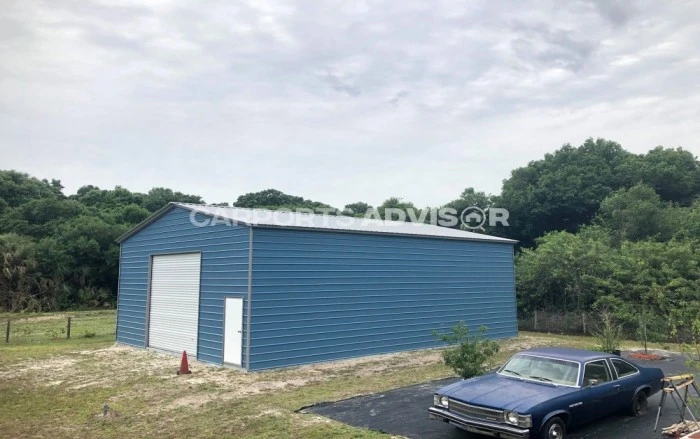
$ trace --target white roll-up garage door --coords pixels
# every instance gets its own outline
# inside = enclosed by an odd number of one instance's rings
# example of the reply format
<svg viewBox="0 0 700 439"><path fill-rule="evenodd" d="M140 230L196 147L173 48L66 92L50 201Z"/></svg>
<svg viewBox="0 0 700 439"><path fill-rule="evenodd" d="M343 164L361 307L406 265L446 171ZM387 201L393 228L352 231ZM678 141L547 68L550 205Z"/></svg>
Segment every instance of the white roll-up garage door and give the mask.
<svg viewBox="0 0 700 439"><path fill-rule="evenodd" d="M161 255L153 256L151 270L148 342L150 347L177 352L187 351L193 358L197 353L199 293L200 287L200 253Z"/></svg>

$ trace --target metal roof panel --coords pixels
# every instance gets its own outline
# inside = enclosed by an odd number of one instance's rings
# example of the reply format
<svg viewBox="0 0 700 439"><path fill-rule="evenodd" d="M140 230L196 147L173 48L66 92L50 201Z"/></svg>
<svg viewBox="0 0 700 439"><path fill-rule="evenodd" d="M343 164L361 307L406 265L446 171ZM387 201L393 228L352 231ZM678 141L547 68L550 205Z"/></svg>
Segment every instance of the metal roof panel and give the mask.
<svg viewBox="0 0 700 439"><path fill-rule="evenodd" d="M484 241L515 244L517 241L499 237L429 224L414 222L391 221L369 218L359 218L337 215L324 215L298 212L218 206L186 203L171 203L177 206L212 217L256 227L274 227L351 232L406 235Z"/></svg>

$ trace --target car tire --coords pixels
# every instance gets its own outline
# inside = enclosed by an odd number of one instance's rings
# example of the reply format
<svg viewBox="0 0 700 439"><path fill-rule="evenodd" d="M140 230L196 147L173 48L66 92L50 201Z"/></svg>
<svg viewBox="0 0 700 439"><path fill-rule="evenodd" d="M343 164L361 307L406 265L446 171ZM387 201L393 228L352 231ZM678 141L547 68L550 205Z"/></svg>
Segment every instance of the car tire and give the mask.
<svg viewBox="0 0 700 439"><path fill-rule="evenodd" d="M628 410L629 415L636 417L642 416L646 414L648 406L648 403L646 394L643 390L639 390L634 396Z"/></svg>
<svg viewBox="0 0 700 439"><path fill-rule="evenodd" d="M566 426L563 420L559 417L554 417L547 421L541 431L540 435L540 439L565 439L566 435Z"/></svg>

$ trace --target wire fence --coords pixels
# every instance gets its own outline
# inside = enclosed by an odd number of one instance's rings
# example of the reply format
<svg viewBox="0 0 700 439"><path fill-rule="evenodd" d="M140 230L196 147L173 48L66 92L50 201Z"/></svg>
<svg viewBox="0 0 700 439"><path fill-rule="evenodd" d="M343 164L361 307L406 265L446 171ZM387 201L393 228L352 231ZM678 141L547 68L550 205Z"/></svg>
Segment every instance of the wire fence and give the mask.
<svg viewBox="0 0 700 439"><path fill-rule="evenodd" d="M99 311L89 312L27 316L21 315L17 316L9 315L0 316L0 323L2 327L2 344L17 344L15 345L55 342L80 339L95 339L106 340L115 339L115 321L116 317L114 311Z"/></svg>
<svg viewBox="0 0 700 439"><path fill-rule="evenodd" d="M601 314L596 312L572 311L567 312L555 310L538 310L527 313L518 313L518 326L520 330L528 331L575 335L596 335L601 328ZM655 342L688 342L694 340L694 328L687 322L675 321L675 326L671 326L669 318L658 315L648 315L643 319L637 315L629 315L626 320L615 316L614 325L619 327L621 336L627 339L640 340L646 339Z"/></svg>
<svg viewBox="0 0 700 439"><path fill-rule="evenodd" d="M518 323L519 329L528 331L558 333L561 334L591 334L591 325L595 324L596 316L585 312L574 312L552 311L536 310L528 314L519 316Z"/></svg>

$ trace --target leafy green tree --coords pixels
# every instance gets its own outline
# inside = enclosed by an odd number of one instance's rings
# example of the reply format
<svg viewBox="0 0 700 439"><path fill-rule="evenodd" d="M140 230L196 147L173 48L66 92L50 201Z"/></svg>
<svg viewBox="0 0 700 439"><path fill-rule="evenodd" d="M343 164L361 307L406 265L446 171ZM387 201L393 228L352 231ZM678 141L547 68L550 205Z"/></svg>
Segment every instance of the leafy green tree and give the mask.
<svg viewBox="0 0 700 439"><path fill-rule="evenodd" d="M44 198L60 198L64 196L61 191L62 187L59 180L53 180L50 182L46 180L40 180L30 176L27 174L11 170L9 171L0 171L0 198L7 207L16 207L32 200Z"/></svg>
<svg viewBox="0 0 700 439"><path fill-rule="evenodd" d="M367 203L363 202L356 202L345 205L342 213L353 216L363 216L369 211L374 208Z"/></svg>
<svg viewBox="0 0 700 439"><path fill-rule="evenodd" d="M0 218L0 232L10 232L39 238L48 235L52 235L56 233L56 228L62 223L83 214L87 214L88 209L77 201L59 198L40 198L25 202L24 204L13 209L6 211Z"/></svg>
<svg viewBox="0 0 700 439"><path fill-rule="evenodd" d="M634 176L639 181L653 188L663 200L675 202L688 206L700 193L700 163L691 152L678 148L674 149L658 146L644 155L637 156L629 160L624 172Z"/></svg>
<svg viewBox="0 0 700 439"><path fill-rule="evenodd" d="M669 215L669 210L652 187L639 184L627 189L621 189L613 193L602 201L596 221L609 231L617 244L625 240L637 241L648 238L657 238L663 240L669 239L673 233L671 227Z"/></svg>
<svg viewBox="0 0 700 439"><path fill-rule="evenodd" d="M168 202L178 202L200 204L205 203L201 197L194 195L190 195L179 192L174 192L173 190L166 188L158 187L150 190L143 200L142 206L150 212L154 212L165 206Z"/></svg>
<svg viewBox="0 0 700 439"><path fill-rule="evenodd" d="M680 241L689 240L695 240L700 239L700 197L693 202L691 206L684 208L678 208L668 211L669 225L674 232L673 238Z"/></svg>
<svg viewBox="0 0 700 439"><path fill-rule="evenodd" d="M118 207L110 211L113 223L122 224L135 225L146 219L151 213L146 209L135 204L130 204Z"/></svg>
<svg viewBox="0 0 700 439"><path fill-rule="evenodd" d="M202 203L202 198L163 188L155 188L147 194L133 193L119 186L110 191L89 185L80 188L75 195L66 198L62 192L63 188L59 180L40 180L15 171L0 171L0 234L5 233L3 240L4 251L3 268L6 275L0 288L0 308L10 310L40 310L113 304L116 297L119 248L114 239L170 201Z"/></svg>
<svg viewBox="0 0 700 439"><path fill-rule="evenodd" d="M292 205L304 205L305 201L303 197L288 195L276 189L268 189L259 192L249 193L239 196L233 205L236 207L253 208L268 207Z"/></svg>
<svg viewBox="0 0 700 439"><path fill-rule="evenodd" d="M297 196L289 195L274 189L268 189L259 192L249 193L239 196L237 200L232 205L236 207L253 208L282 209L294 210L299 209L311 209L320 212L328 211L332 213L336 212L336 209L326 204L310 200Z"/></svg>
<svg viewBox="0 0 700 439"><path fill-rule="evenodd" d="M504 181L500 202L501 206L509 210L510 214L508 233L510 237L521 241L522 246L531 246L536 238L554 230L576 232L581 226L589 223L595 215L602 200L615 190L630 185L629 176L621 172L625 163L632 155L615 142L599 139L588 139L578 149L568 144L551 154L546 154L544 159L531 162L525 167L512 171L510 178Z"/></svg>
<svg viewBox="0 0 700 439"><path fill-rule="evenodd" d="M449 208L457 210L457 215L461 218L467 208L477 207L485 212L492 207L496 207L496 197L488 194L482 191L477 191L472 187L468 187L462 191L459 198L444 205L442 208ZM482 226L483 230L471 229L469 231L479 232L483 232L487 234L501 236L505 235L507 231L499 230L501 227L490 227L487 220ZM460 220L452 228L465 228Z"/></svg>
<svg viewBox="0 0 700 439"><path fill-rule="evenodd" d="M473 187L468 187L462 191L459 198L446 204L444 207L449 207L457 209L461 214L461 211L469 207L475 206L487 211L493 204L493 196L481 191L477 192Z"/></svg>
<svg viewBox="0 0 700 439"><path fill-rule="evenodd" d="M417 219L420 218L421 214L420 210L416 208L414 204L397 197L391 197L383 202L381 205L376 208L376 213L381 219L388 220L403 220L408 222L412 220L407 212L411 210ZM398 211L404 212L404 215L399 214ZM386 209L394 209L393 211Z"/></svg>
<svg viewBox="0 0 700 439"><path fill-rule="evenodd" d="M508 209L510 213L508 236L521 241L521 245L532 246L536 238L554 230L576 232L584 225L589 224L599 209L601 202L615 191L634 186L640 183L652 187L662 200L676 202L688 207L700 194L700 163L691 153L680 148L674 149L655 148L645 155L635 155L626 151L617 143L602 139L587 139L581 147L575 148L568 144L541 160L531 162L526 166L512 171L510 178L504 181L502 193L497 199L500 206ZM631 195L642 195L638 190Z"/></svg>
<svg viewBox="0 0 700 439"><path fill-rule="evenodd" d="M567 232L552 232L537 240L537 249L525 249L518 255L516 265L516 274L519 305L522 311L531 311L537 309L555 309L569 311L587 309L593 304L598 296L608 294L620 287L617 280L612 275L619 261L610 243L606 232L599 228L589 228L577 235Z"/></svg>
<svg viewBox="0 0 700 439"><path fill-rule="evenodd" d="M120 186L116 186L114 190L102 190L96 186L88 185L80 188L75 195L69 197L84 205L104 209L109 209L118 208L127 205L134 205L143 206L145 202L148 202L149 206L157 209L155 204L163 200L169 200L164 202L160 207L166 204L170 201L184 201L184 199L192 199L185 195L182 200L172 200L172 198L177 198L170 190L165 190L165 195L161 198L162 193L154 189L150 192L156 191L157 193L154 200L150 200L148 197L138 193L133 193Z"/></svg>
<svg viewBox="0 0 700 439"><path fill-rule="evenodd" d="M128 226L122 225L117 226L106 222L98 217L90 216L81 216L63 226L59 239L60 245L73 262L72 271L72 280L78 288L89 287L98 287L116 286L118 275L118 248L115 244L115 239L128 230ZM116 289L110 289L116 293Z"/></svg>

